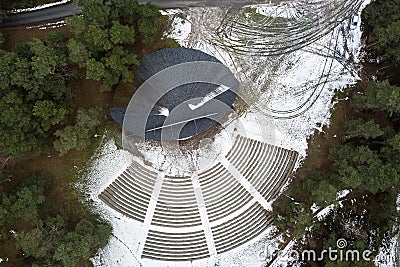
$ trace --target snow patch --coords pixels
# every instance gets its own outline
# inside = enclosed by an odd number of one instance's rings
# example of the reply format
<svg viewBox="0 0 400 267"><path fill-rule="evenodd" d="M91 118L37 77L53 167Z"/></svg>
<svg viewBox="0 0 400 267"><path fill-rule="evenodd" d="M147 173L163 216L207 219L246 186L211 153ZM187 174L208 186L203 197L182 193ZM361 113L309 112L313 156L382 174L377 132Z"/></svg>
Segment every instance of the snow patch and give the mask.
<svg viewBox="0 0 400 267"><path fill-rule="evenodd" d="M160 107L159 110L159 115L167 117L169 116L169 109L165 107Z"/></svg>
<svg viewBox="0 0 400 267"><path fill-rule="evenodd" d="M382 267L397 267L400 259L400 236L395 236L397 237L392 238L389 243L387 247L381 247L379 253L375 258L374 260L375 266Z"/></svg>
<svg viewBox="0 0 400 267"><path fill-rule="evenodd" d="M28 12L43 9L54 6L59 5L65 4L71 1L72 0L62 0L60 1L51 3L37 6L32 8L18 9L12 10L12 13L17 13Z"/></svg>
<svg viewBox="0 0 400 267"><path fill-rule="evenodd" d="M340 191L337 193L337 195L336 199L338 200L347 196L351 191L352 190L346 190L348 189Z"/></svg>
<svg viewBox="0 0 400 267"><path fill-rule="evenodd" d="M323 209L315 215L319 221L321 221L331 213L335 208L334 204L332 204L328 206Z"/></svg>
<svg viewBox="0 0 400 267"><path fill-rule="evenodd" d="M62 27L66 25L66 24L65 20L61 20L56 22L51 22L44 24L37 25L31 26L27 26L26 29L28 29L37 28L41 30L52 29Z"/></svg>

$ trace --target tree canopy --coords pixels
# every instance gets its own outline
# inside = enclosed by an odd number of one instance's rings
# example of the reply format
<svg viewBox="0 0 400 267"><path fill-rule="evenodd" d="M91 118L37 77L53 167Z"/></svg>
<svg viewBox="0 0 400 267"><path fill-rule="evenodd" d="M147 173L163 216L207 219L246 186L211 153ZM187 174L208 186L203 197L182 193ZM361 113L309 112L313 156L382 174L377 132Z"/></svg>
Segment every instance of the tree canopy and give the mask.
<svg viewBox="0 0 400 267"><path fill-rule="evenodd" d="M110 2L98 0L93 0L89 1L77 1L83 7L82 16L75 16L68 20L68 24L75 37L68 42L68 46L71 61L86 69L86 78L104 82L99 90L104 91L112 90L110 89L121 81L133 83L133 67L139 64L139 60L133 50L133 46L137 43L149 44L154 40L156 32L162 24L162 17L157 8L150 4L144 5L139 5L136 1L120 0Z"/></svg>
<svg viewBox="0 0 400 267"><path fill-rule="evenodd" d="M54 135L59 138L53 142L53 144L56 151L63 155L72 149L76 149L80 150L86 148L90 143L90 138L93 137L98 126L100 126L103 120L104 114L101 108L92 108L87 110L82 109L78 110L76 118L76 124L72 126L67 126L63 129L56 131Z"/></svg>
<svg viewBox="0 0 400 267"><path fill-rule="evenodd" d="M89 211L80 218L70 218L66 213L56 212L49 212L49 207L52 208L52 202L46 197L45 190L53 181L51 176L38 173L30 175L24 179L24 183L20 184L8 192L0 191L2 197L0 200L0 229L5 232L12 230L13 236L16 245L22 252L27 261L32 263L32 266L70 266L76 266L77 262L82 259L89 259L94 253L96 249L107 244L111 231L111 226L100 220Z"/></svg>
<svg viewBox="0 0 400 267"><path fill-rule="evenodd" d="M381 57L397 66L400 64L400 32L399 11L400 1L396 0L384 1L380 0L376 5L369 5L365 8L364 15L364 24L367 30L368 38L368 42L370 45L372 50L376 52Z"/></svg>
<svg viewBox="0 0 400 267"><path fill-rule="evenodd" d="M53 41L60 38L60 33L51 33L44 41L36 40L34 42L18 44L12 52L0 50L0 109L2 113L0 120L0 151L13 156L19 156L27 152L40 152L45 149L55 127L65 122L70 109L69 107L72 94L71 90L68 86L68 72L67 68L68 60L65 44ZM63 34L61 38L66 38Z"/></svg>
<svg viewBox="0 0 400 267"><path fill-rule="evenodd" d="M0 23L4 21L6 17L6 12L2 9L0 7ZM1 41L0 43L1 45Z"/></svg>
<svg viewBox="0 0 400 267"><path fill-rule="evenodd" d="M395 113L400 113L400 87L394 86L389 84L387 80L383 81L368 81L368 84L363 94L355 94L353 102L352 100L352 105L356 108L360 110L372 109L381 110L387 112L391 116Z"/></svg>

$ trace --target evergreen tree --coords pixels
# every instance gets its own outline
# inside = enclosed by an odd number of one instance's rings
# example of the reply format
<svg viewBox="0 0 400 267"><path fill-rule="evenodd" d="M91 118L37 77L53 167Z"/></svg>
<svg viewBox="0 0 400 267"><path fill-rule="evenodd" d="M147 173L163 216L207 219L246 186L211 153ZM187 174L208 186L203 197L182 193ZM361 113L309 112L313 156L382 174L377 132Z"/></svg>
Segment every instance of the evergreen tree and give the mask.
<svg viewBox="0 0 400 267"><path fill-rule="evenodd" d="M362 191L366 190L373 193L386 190L388 188L399 182L399 175L395 167L388 163L383 162L380 157L378 152L375 151L366 146L359 146L355 147L347 144L334 147L331 151L330 156L333 162L334 171L336 172L339 180L343 182L344 187L350 187Z"/></svg>
<svg viewBox="0 0 400 267"><path fill-rule="evenodd" d="M388 81L379 82L373 81L369 81L367 86L363 95L357 94L354 95L354 99L351 104L356 108L360 110L372 109L381 110L387 112L391 116L395 113L400 113L400 87L391 86Z"/></svg>
<svg viewBox="0 0 400 267"><path fill-rule="evenodd" d="M94 135L96 130L99 125L100 127L104 115L103 111L99 108L93 108L85 110L82 109L78 110L76 118L76 122L74 126L68 126L63 129L56 131L54 135L58 138L53 144L56 151L63 155L71 150L76 149L80 150L86 148L90 143L90 138Z"/></svg>
<svg viewBox="0 0 400 267"><path fill-rule="evenodd" d="M357 119L355 120L351 120L346 123L347 129L343 139L348 140L353 138L357 138L374 139L380 137L384 135L384 133L380 128L379 124L377 124L372 120L367 121L367 122L362 119Z"/></svg>
<svg viewBox="0 0 400 267"><path fill-rule="evenodd" d="M68 46L70 53L70 59L80 67L86 69L86 78L98 81L103 81L100 91L108 91L121 81L133 83L133 67L139 64L137 56L133 51L133 47L138 41L148 45L153 41L156 33L162 22L161 15L156 7L149 4L142 6L135 1L117 0L106 4L105 1L95 0L77 2L83 6L83 15L74 17L68 20L68 24L75 37L68 42Z"/></svg>
<svg viewBox="0 0 400 267"><path fill-rule="evenodd" d="M48 140L57 126L64 123L69 113L69 105L72 93L67 84L69 75L66 69L68 63L67 58L64 34L55 33L48 36L45 41L36 40L31 43L19 43L12 52L0 51L0 109L3 113L0 117L0 151L13 156L19 156L28 152L38 153L47 148Z"/></svg>

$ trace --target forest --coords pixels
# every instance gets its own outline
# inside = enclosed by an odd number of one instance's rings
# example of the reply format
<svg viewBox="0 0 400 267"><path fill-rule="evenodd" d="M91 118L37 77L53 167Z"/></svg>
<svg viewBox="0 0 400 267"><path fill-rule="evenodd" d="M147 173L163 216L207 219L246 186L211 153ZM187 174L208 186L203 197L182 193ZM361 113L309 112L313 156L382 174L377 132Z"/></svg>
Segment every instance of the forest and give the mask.
<svg viewBox="0 0 400 267"><path fill-rule="evenodd" d="M364 9L362 16L363 39L365 40L365 55L363 59L362 78L357 84L337 93L336 104L333 110L330 126L325 128L323 133L316 133L309 141L308 155L295 175L292 183L273 205L274 209L274 223L287 240L296 240L296 247L299 251L312 249L320 253L324 249L337 248L336 241L341 238L347 240L347 249L355 249L361 251L368 249L373 252L371 259L378 254L381 247L388 247L394 238L398 238L400 217L396 202L400 191L400 75L399 67L400 61L400 0L378 0L373 2ZM318 262L306 257L302 259L306 265L315 266L375 266L373 261L361 260L356 262L340 261L335 262L322 260ZM325 210L325 216L317 216Z"/></svg>

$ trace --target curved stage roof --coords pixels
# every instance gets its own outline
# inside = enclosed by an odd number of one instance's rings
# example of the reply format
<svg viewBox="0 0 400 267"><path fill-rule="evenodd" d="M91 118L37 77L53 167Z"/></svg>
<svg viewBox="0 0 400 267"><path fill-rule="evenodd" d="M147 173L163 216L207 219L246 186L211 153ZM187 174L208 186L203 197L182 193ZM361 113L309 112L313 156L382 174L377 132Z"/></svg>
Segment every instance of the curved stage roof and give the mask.
<svg viewBox="0 0 400 267"><path fill-rule="evenodd" d="M152 139L168 141L186 139L201 133L207 130L223 118L231 109L239 85L237 80L227 67L214 57L198 50L183 48L167 48L155 52L143 58L140 65L137 69L137 77L141 84L129 103L124 116L123 127L129 134Z"/></svg>

